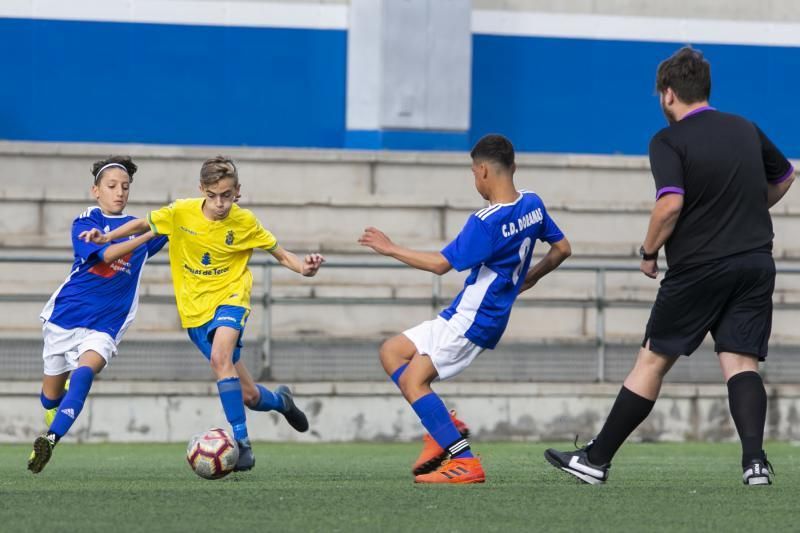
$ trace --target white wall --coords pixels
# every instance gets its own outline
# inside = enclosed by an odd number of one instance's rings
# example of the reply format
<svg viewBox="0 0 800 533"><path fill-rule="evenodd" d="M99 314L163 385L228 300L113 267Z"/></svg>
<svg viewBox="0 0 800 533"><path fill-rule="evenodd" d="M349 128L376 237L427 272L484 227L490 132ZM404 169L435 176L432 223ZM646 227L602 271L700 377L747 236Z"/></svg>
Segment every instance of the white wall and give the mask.
<svg viewBox="0 0 800 533"><path fill-rule="evenodd" d="M576 434L587 440L600 430L619 389L617 384L597 385L543 384L443 383L436 387L448 407L454 409L471 428L473 447L480 451L480 442L518 440L539 441L572 440ZM213 383L186 383L102 382L95 383L84 410L64 442L185 442L195 433L213 426L227 427ZM301 435L290 428L280 414L247 412L251 439L259 441L335 442L358 441L406 441L420 439L424 429L392 383L308 383L295 386L297 403L308 414L311 430ZM666 385L653 411L632 436L632 440L663 441L736 441L738 437L727 406L727 390L724 385ZM43 412L38 399L39 384L30 382L2 382L0 388L0 442L30 443L43 429ZM773 440L800 441L800 427L796 421L800 403L800 385L767 386L770 399L766 437Z"/></svg>
<svg viewBox="0 0 800 533"><path fill-rule="evenodd" d="M782 21L800 21L800 3L795 0L732 0L728 1L714 0L675 0L671 1L653 0L472 0L473 9L520 11L534 11L550 13L564 13L683 18L710 18L748 21L759 20Z"/></svg>

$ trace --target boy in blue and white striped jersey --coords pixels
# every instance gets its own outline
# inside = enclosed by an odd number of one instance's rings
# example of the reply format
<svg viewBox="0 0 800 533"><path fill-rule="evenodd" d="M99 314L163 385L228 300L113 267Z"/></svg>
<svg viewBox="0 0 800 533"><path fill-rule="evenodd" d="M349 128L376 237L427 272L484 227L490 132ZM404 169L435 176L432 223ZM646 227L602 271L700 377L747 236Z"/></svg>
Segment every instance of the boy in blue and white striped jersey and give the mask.
<svg viewBox="0 0 800 533"><path fill-rule="evenodd" d="M535 193L517 190L512 179L515 169L513 144L502 135L487 135L478 141L471 153L475 188L491 205L471 215L459 235L440 252L422 252L398 246L376 228L367 228L359 241L377 252L394 258L415 268L442 275L454 268L459 271L470 270L461 293L436 319L424 322L386 341L381 347L380 358L386 372L399 387L429 433L425 446L413 469L417 483L476 483L485 481L485 475L478 459L473 456L465 436L467 427L450 415L441 399L429 387L435 379L448 379L463 371L483 350L495 348L507 326L512 306L519 293L532 287L544 276L559 266L572 253L569 243L548 213L542 201ZM536 239L548 242L551 247L542 260L529 269Z"/></svg>

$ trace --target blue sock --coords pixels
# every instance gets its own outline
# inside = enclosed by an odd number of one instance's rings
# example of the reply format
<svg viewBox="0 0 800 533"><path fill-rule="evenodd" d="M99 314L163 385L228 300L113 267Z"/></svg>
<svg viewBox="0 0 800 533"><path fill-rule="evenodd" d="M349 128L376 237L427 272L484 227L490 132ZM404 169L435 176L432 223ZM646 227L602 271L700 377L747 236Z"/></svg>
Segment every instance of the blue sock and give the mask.
<svg viewBox="0 0 800 533"><path fill-rule="evenodd" d="M457 457L468 458L473 457L467 440L463 438L453 422L447 409L441 399L433 392L413 402L412 407L420 419L423 425L438 444L444 449L450 453L451 457Z"/></svg>
<svg viewBox="0 0 800 533"><path fill-rule="evenodd" d="M52 409L59 406L64 397L67 393L64 393L56 399L51 399L46 396L42 390L40 396L40 400L42 405L44 409Z"/></svg>
<svg viewBox="0 0 800 533"><path fill-rule="evenodd" d="M86 366L82 366L72 372L70 387L60 403L58 411L49 429L59 439L67 433L82 410L94 379L94 373L92 369Z"/></svg>
<svg viewBox="0 0 800 533"><path fill-rule="evenodd" d="M283 400L281 396L269 390L265 387L259 384L255 384L260 393L259 401L253 406L248 406L250 409L258 411L270 411L274 410L280 412L282 412L285 408Z"/></svg>
<svg viewBox="0 0 800 533"><path fill-rule="evenodd" d="M399 380L401 376L409 365L410 364L406 363L394 371L391 376L392 381L399 387Z"/></svg>
<svg viewBox="0 0 800 533"><path fill-rule="evenodd" d="M227 420L231 426L236 440L243 440L248 438L248 434L246 424L246 418L240 381L238 377L220 379L217 383L220 398Z"/></svg>

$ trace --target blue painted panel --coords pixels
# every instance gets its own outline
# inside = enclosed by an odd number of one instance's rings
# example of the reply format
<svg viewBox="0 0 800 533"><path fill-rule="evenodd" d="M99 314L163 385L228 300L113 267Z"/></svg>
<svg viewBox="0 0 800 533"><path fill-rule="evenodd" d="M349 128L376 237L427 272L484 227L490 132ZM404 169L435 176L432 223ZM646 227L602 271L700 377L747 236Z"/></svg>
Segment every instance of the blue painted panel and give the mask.
<svg viewBox="0 0 800 533"><path fill-rule="evenodd" d="M470 131L466 133L413 131L353 132L345 131L346 31L0 19L0 69L5 80L0 86L0 138L18 140L82 141L425 150L467 150L483 133L498 132L510 136L519 151L644 154L652 134L665 125L653 87L656 64L677 49L679 44L479 35L473 36L473 77ZM800 157L800 136L795 125L800 114L800 100L793 89L800 84L800 48L715 45L699 45L712 63L712 104L722 110L743 114L758 123L789 156Z"/></svg>
<svg viewBox="0 0 800 533"><path fill-rule="evenodd" d="M347 130L346 135L346 141L345 148L356 149L402 150L459 151L468 151L470 148L468 132L402 130Z"/></svg>
<svg viewBox="0 0 800 533"><path fill-rule="evenodd" d="M473 143L484 134L494 132L508 134L519 151L646 154L650 136L666 125L654 89L657 64L679 48L681 44L473 35L473 72L471 129L470 138ZM790 156L800 157L800 138L795 125L800 114L800 103L795 88L800 82L800 48L702 45L698 46L712 64L712 104L721 110L741 114L753 120Z"/></svg>
<svg viewBox="0 0 800 533"><path fill-rule="evenodd" d="M346 52L345 31L52 21L40 20L0 19L0 67L5 81L0 88L0 138L23 140L135 142L173 144L341 147L344 143Z"/></svg>

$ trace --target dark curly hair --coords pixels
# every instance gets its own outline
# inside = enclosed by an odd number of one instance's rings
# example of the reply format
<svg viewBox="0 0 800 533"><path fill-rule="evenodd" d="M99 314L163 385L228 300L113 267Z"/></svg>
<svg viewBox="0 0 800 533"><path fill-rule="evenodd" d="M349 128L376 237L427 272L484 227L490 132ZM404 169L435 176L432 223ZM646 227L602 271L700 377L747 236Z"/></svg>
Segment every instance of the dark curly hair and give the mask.
<svg viewBox="0 0 800 533"><path fill-rule="evenodd" d="M119 165L125 169L130 179L131 184L133 181L133 176L138 168L136 164L134 164L130 156L111 156L104 160L96 161L92 166L91 171L94 178L94 184L96 185L100 182L101 176L106 170L102 168L110 165Z"/></svg>

